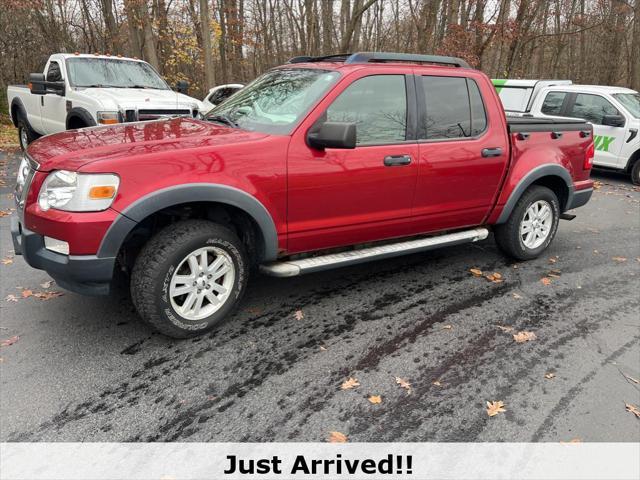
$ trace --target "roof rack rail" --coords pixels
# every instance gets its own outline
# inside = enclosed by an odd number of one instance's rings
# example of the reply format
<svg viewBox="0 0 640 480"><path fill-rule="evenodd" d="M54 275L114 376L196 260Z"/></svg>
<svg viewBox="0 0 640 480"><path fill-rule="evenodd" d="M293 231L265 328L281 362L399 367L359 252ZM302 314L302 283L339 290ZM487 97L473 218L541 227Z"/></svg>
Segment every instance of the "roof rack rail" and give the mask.
<svg viewBox="0 0 640 480"><path fill-rule="evenodd" d="M346 53L324 56L312 57L314 56L300 56L290 59L288 63L301 63L331 61L343 62L347 64L382 63L385 62L398 62L427 63L450 66L461 68L471 68L467 62L457 57L430 55L400 53L378 52L360 52L351 54Z"/></svg>
<svg viewBox="0 0 640 480"><path fill-rule="evenodd" d="M450 66L454 66L460 68L471 68L467 62L457 57L430 55L399 53L377 52L362 52L355 53L348 58L345 63L351 64L383 62L400 62L423 63L427 63Z"/></svg>

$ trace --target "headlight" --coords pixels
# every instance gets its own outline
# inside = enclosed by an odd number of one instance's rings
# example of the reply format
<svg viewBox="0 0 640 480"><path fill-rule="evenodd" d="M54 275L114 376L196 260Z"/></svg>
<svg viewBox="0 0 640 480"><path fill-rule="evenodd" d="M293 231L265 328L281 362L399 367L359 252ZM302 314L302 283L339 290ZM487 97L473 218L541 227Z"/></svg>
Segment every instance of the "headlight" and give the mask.
<svg viewBox="0 0 640 480"><path fill-rule="evenodd" d="M101 211L109 208L115 197L119 184L119 176L112 174L85 174L62 170L58 170L49 174L42 186L39 195L38 202L41 209L45 211L51 208L68 211L86 212L91 211Z"/></svg>
<svg viewBox="0 0 640 480"><path fill-rule="evenodd" d="M22 198L24 188L30 169L29 163L26 157L24 155L21 162L17 173L16 184L15 192L18 199Z"/></svg>
<svg viewBox="0 0 640 480"><path fill-rule="evenodd" d="M110 124L115 124L120 123L120 119L119 112L115 111L98 111L96 114L98 123L107 125Z"/></svg>

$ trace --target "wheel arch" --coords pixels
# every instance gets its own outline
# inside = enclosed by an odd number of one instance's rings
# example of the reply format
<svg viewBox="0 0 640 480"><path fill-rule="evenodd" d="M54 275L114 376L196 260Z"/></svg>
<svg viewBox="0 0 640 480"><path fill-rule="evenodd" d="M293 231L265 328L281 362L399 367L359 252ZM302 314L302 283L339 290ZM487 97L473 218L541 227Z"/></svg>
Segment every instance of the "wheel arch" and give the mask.
<svg viewBox="0 0 640 480"><path fill-rule="evenodd" d="M557 195L560 205L560 209L563 213L572 202L573 193L573 180L567 169L557 164L542 165L534 169L521 179L511 193L496 223L501 224L506 223L514 208L517 202L525 191L532 185L541 185L551 189Z"/></svg>
<svg viewBox="0 0 640 480"><path fill-rule="evenodd" d="M65 127L67 130L71 129L95 126L97 125L95 120L88 110L81 107L73 107L67 114L65 122ZM81 126L79 125L80 121L83 125Z"/></svg>
<svg viewBox="0 0 640 480"><path fill-rule="evenodd" d="M111 225L101 243L97 257L116 257L132 232L147 219L168 209L197 205L206 207L209 212L217 213L215 208L221 208L237 222L251 221L255 230L259 261L271 261L277 259L278 249L278 237L274 221L265 206L253 196L242 190L225 185L211 184L190 184L166 188L142 197L124 210L115 222Z"/></svg>

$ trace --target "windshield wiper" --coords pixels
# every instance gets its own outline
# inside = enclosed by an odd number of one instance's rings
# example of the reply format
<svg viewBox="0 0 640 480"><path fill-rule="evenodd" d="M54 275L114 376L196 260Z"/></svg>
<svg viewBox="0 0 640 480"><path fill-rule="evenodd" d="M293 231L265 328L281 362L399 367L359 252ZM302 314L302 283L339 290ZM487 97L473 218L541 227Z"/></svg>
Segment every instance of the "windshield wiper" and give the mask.
<svg viewBox="0 0 640 480"><path fill-rule="evenodd" d="M146 89L163 89L164 91L164 88L150 86L144 85L130 85L132 86L122 87L125 88Z"/></svg>
<svg viewBox="0 0 640 480"><path fill-rule="evenodd" d="M218 122L232 127L236 129L239 125L226 114L216 114L206 117L208 121Z"/></svg>

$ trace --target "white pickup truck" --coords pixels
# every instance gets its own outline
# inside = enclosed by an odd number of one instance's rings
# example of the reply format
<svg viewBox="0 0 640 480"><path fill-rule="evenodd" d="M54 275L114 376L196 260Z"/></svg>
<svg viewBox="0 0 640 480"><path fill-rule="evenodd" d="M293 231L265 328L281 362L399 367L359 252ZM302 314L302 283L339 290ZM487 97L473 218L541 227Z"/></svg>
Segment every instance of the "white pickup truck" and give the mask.
<svg viewBox="0 0 640 480"><path fill-rule="evenodd" d="M150 64L140 60L107 55L71 54L51 54L42 73L31 73L28 86L9 86L7 94L11 119L18 129L20 145L24 149L31 142L40 136L60 132L65 130L174 116L197 116L205 107L200 101L184 94L188 87L187 82L179 82L174 92Z"/></svg>
<svg viewBox="0 0 640 480"><path fill-rule="evenodd" d="M640 93L627 88L619 87L588 85L575 85L568 81L502 80L492 80L508 115L543 117L568 117L586 120L593 124L595 148L594 166L622 171L629 174L633 183L640 186Z"/></svg>

